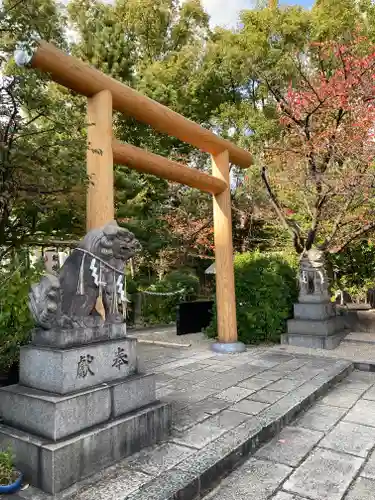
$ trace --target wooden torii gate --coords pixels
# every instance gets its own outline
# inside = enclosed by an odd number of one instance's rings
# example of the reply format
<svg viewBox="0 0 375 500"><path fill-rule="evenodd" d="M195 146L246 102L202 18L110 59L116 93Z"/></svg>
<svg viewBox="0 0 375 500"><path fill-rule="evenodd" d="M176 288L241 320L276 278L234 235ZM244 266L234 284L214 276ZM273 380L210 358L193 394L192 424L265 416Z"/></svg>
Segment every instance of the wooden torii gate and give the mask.
<svg viewBox="0 0 375 500"><path fill-rule="evenodd" d="M213 345L213 350L221 352L238 352L243 350L245 346L237 341L237 331L233 260L230 184L230 162L242 168L248 168L252 162L251 154L190 120L108 76L78 59L66 54L51 44L40 40L33 51L17 50L15 56L17 64L41 70L49 74L52 80L88 98L88 131L87 173L91 178L87 196L87 230L99 227L114 219L114 184L113 163L120 164L147 173L211 193L213 197L215 259L216 269L217 323L219 342ZM173 136L198 148L212 156L212 176L128 144L123 144L113 139L112 113L113 109L117 110L153 127L157 131ZM102 150L100 155L91 150Z"/></svg>

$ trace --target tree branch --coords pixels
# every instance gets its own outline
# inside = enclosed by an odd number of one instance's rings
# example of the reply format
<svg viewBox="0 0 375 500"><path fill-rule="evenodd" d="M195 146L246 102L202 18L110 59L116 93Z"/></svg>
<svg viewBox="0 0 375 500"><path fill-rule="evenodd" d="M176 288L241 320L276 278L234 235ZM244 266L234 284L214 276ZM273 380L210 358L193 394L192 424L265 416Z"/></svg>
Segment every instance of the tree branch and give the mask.
<svg viewBox="0 0 375 500"><path fill-rule="evenodd" d="M285 216L275 194L273 192L267 176L267 171L266 166L262 168L261 176L267 191L270 198L271 203L279 219L283 225L290 233L293 237L294 244L297 252L302 253L304 246L303 240L299 231L296 225L292 224Z"/></svg>
<svg viewBox="0 0 375 500"><path fill-rule="evenodd" d="M335 249L335 252L330 252L333 253L339 253L345 249L348 245L356 239L372 230L373 229L375 229L375 222L371 223L369 223L364 226L351 234L347 240L339 247Z"/></svg>

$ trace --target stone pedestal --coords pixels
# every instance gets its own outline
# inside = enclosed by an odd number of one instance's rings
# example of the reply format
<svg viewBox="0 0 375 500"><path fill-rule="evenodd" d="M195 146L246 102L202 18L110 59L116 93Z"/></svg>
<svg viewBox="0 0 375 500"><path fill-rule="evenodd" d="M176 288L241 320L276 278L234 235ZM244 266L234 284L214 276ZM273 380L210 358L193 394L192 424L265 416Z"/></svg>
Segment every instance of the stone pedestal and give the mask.
<svg viewBox="0 0 375 500"><path fill-rule="evenodd" d="M336 315L335 305L323 297L319 303L318 297L314 294L312 302L307 301L308 297L305 296L303 302L294 305L294 319L288 320L288 333L281 336L281 343L286 344L306 347L328 349L333 349L338 346L345 335L343 322L341 317Z"/></svg>
<svg viewBox="0 0 375 500"><path fill-rule="evenodd" d="M154 376L139 373L139 364L136 349L136 340L126 338L125 325L115 324L91 331L85 328L85 332L70 331L67 336L57 330L34 332L32 344L21 349L20 366L20 383L0 389L0 449L10 446L16 458L16 464L30 482L48 493L55 494L116 461L167 437L170 430L171 410L169 406L156 401Z"/></svg>

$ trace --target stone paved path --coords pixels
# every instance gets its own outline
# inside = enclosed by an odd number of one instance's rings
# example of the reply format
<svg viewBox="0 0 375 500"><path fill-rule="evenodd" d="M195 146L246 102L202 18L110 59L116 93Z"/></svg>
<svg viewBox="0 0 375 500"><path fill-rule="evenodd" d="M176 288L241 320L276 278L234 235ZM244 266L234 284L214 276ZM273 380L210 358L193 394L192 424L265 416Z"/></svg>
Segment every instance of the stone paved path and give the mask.
<svg viewBox="0 0 375 500"><path fill-rule="evenodd" d="M78 500L163 500L174 497L172 493L192 481L193 487L197 486L195 478L214 467L229 454L236 458L239 450L247 454L257 443L262 430L274 428L297 411L319 392L328 390L327 384L350 369L350 363L333 359L272 352L266 347L252 348L238 355L218 355L209 350L209 341L202 341L188 349L175 349L146 345L140 345L146 371L156 373L159 398L171 402L173 410L173 429L168 441L141 452L110 467L56 497ZM296 436L297 448L305 450L303 456L286 452L280 460L277 454L271 459L257 457L248 462L246 476L257 489L249 496L223 496L217 498L250 498L257 500L265 498L262 488L269 494L285 480L303 457L323 436L323 430L307 428ZM334 425L370 385L368 381L353 379L347 392L345 388L326 396L338 401L321 402L328 416L315 419L323 426L330 422ZM52 498L31 487L11 498L42 500ZM250 484L239 482L236 488L248 489ZM295 500L283 496L276 500ZM291 437L294 428L285 430ZM353 474L358 470L359 466L353 468ZM375 404L365 399L365 404ZM359 464L364 459L356 457ZM347 467L352 475L352 468ZM188 496L177 498L194 498Z"/></svg>
<svg viewBox="0 0 375 500"><path fill-rule="evenodd" d="M374 500L375 493L375 374L355 371L335 388L289 426L285 428L272 440L260 449L239 468L224 480L216 491L205 497L205 500L353 500Z"/></svg>

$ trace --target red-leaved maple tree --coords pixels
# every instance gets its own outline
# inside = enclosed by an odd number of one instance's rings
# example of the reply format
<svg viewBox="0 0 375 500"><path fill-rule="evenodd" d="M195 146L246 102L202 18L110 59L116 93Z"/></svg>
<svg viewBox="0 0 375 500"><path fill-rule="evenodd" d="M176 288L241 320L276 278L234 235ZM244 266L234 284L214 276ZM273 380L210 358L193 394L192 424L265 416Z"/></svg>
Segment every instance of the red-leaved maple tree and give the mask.
<svg viewBox="0 0 375 500"><path fill-rule="evenodd" d="M279 218L292 235L297 252L302 253L315 246L327 252L339 252L356 239L375 229L375 195L375 47L364 37L353 37L352 41L345 45L334 42L313 44L306 53L295 56L295 77L286 90L267 80L268 89L277 103L280 116L281 134L278 140L267 146L264 156L265 166L262 171L262 177L272 204Z"/></svg>

